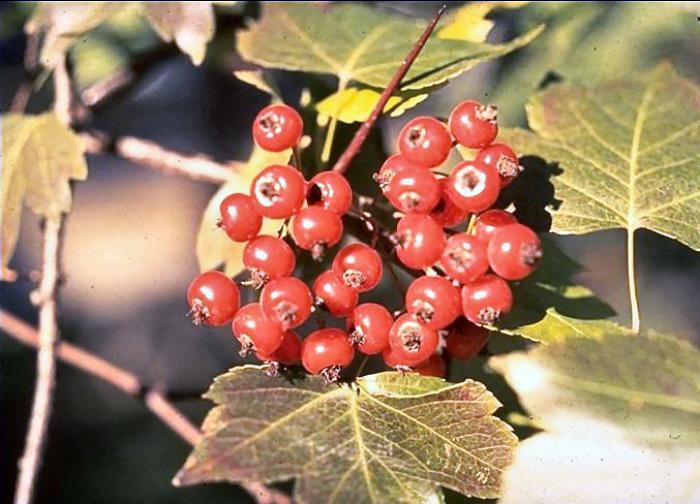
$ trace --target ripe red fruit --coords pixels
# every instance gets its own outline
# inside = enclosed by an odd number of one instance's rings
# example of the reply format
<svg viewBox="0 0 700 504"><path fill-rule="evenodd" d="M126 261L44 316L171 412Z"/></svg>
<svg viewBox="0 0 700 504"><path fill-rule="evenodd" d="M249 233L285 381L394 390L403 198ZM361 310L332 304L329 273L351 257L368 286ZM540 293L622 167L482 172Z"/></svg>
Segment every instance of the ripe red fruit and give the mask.
<svg viewBox="0 0 700 504"><path fill-rule="evenodd" d="M262 217L257 212L251 197L248 194L236 193L228 196L220 203L220 215L219 226L223 228L227 234L233 241L240 242L248 241L256 236L259 232L262 225Z"/></svg>
<svg viewBox="0 0 700 504"><path fill-rule="evenodd" d="M323 171L314 176L308 183L306 195L306 199L309 206L317 205L332 211L340 215L345 214L350 208L352 204L352 189L346 178L338 172L330 171Z"/></svg>
<svg viewBox="0 0 700 504"><path fill-rule="evenodd" d="M480 214L476 219L474 225L474 236L487 246L495 230L503 226L514 223L517 223L517 219L511 214L505 211L497 209L492 209Z"/></svg>
<svg viewBox="0 0 700 504"><path fill-rule="evenodd" d="M496 167L500 177L500 183L501 187L507 186L517 177L521 170L516 153L507 145L500 143L495 143L479 151L476 157L476 161Z"/></svg>
<svg viewBox="0 0 700 504"><path fill-rule="evenodd" d="M455 287L445 278L434 276L423 276L414 280L406 291L405 300L406 310L413 315L428 328L438 330L452 323L461 313L461 300L459 290Z"/></svg>
<svg viewBox="0 0 700 504"><path fill-rule="evenodd" d="M284 219L290 217L300 209L304 201L306 184L300 172L292 166L284 165L271 165L262 170L252 181L250 191L256 211L262 216L273 219Z"/></svg>
<svg viewBox="0 0 700 504"><path fill-rule="evenodd" d="M348 366L354 358L354 349L345 332L336 328L325 328L313 332L302 342L301 357L303 366L309 373L320 374L329 382L336 381L339 377L341 369Z"/></svg>
<svg viewBox="0 0 700 504"><path fill-rule="evenodd" d="M430 171L420 167L406 167L396 174L390 183L386 194L388 199L396 209L404 213L429 213L438 203L442 194L442 189L440 183Z"/></svg>
<svg viewBox="0 0 700 504"><path fill-rule="evenodd" d="M265 354L258 351L256 352L256 356L259 360L273 362L289 366L298 363L300 360L301 348L301 341L298 335L294 331L288 330L284 332L282 342L278 348L269 354Z"/></svg>
<svg viewBox="0 0 700 504"><path fill-rule="evenodd" d="M361 243L353 243L342 248L337 254L332 263L332 269L341 275L346 285L356 289L360 292L365 292L371 290L380 282L383 272L383 266L381 257L373 248Z"/></svg>
<svg viewBox="0 0 700 504"><path fill-rule="evenodd" d="M495 323L501 316L509 312L512 307L513 299L511 290L506 281L496 275L486 274L477 280L469 284L464 285L462 289L462 305L464 316L474 324L489 325Z"/></svg>
<svg viewBox="0 0 700 504"><path fill-rule="evenodd" d="M301 248L312 252L312 256L316 259L322 256L325 250L339 242L343 233L343 224L339 215L334 212L318 206L312 206L303 209L292 219L290 229L295 243Z"/></svg>
<svg viewBox="0 0 700 504"><path fill-rule="evenodd" d="M402 155L410 162L419 166L431 168L436 167L446 160L452 147L452 139L446 125L434 118L426 116L420 116L409 121L401 130L398 137L398 148Z"/></svg>
<svg viewBox="0 0 700 504"><path fill-rule="evenodd" d="M487 345L490 332L484 328L473 324L461 318L450 330L445 338L446 346L446 350L453 358L463 360L468 360L476 356Z"/></svg>
<svg viewBox="0 0 700 504"><path fill-rule="evenodd" d="M456 105L450 114L448 122L450 130L455 139L462 145L472 149L483 148L492 143L498 134L497 115L497 108L493 105L483 105L477 101L467 100Z"/></svg>
<svg viewBox="0 0 700 504"><path fill-rule="evenodd" d="M500 227L495 231L488 245L488 261L493 271L500 276L509 280L518 280L524 278L533 272L542 257L542 249L540 241L536 233L526 226L516 223Z"/></svg>
<svg viewBox="0 0 700 504"><path fill-rule="evenodd" d="M313 298L311 292L305 283L294 277L284 277L269 281L262 290L260 298L260 303L265 314L269 319L284 329L289 329L297 327L305 322L310 316L313 304Z"/></svg>
<svg viewBox="0 0 700 504"><path fill-rule="evenodd" d="M251 277L250 283L256 288L262 287L265 283L271 279L289 276L293 273L296 263L295 256L291 248L284 240L270 236L262 235L249 242L244 248L242 261L245 267L250 271Z"/></svg>
<svg viewBox="0 0 700 504"><path fill-rule="evenodd" d="M446 274L451 278L461 283L468 283L475 280L487 272L489 265L486 249L486 246L475 237L466 233L458 233L449 238L443 251L440 258L440 262Z"/></svg>
<svg viewBox="0 0 700 504"><path fill-rule="evenodd" d="M419 364L430 356L438 347L439 339L437 331L428 327L421 323L411 314L405 314L396 319L390 330L389 340L392 351L396 358L401 361L412 367Z"/></svg>
<svg viewBox="0 0 700 504"><path fill-rule="evenodd" d="M418 365L412 360L408 361L400 357L389 347L382 352L382 357L386 365L391 368L398 369L403 371L408 370L412 370L413 366Z"/></svg>
<svg viewBox="0 0 700 504"><path fill-rule="evenodd" d="M448 178L443 178L439 180L441 188L441 197L438 203L429 214L441 227L452 227L468 218L469 212L460 208L454 203L445 189Z"/></svg>
<svg viewBox="0 0 700 504"><path fill-rule="evenodd" d="M464 161L457 164L449 176L446 185L445 190L454 203L459 207L469 212L476 213L487 209L495 203L500 193L500 181L498 173L494 166L475 161L470 162Z"/></svg>
<svg viewBox="0 0 700 504"><path fill-rule="evenodd" d="M266 317L260 304L258 303L251 303L242 307L236 314L233 319L231 327L234 335L241 345L241 355L245 356L249 351L253 350L263 355L267 355L271 354L279 348L283 341L284 337L284 331L271 320Z"/></svg>
<svg viewBox="0 0 700 504"><path fill-rule="evenodd" d="M350 336L351 340L356 344L359 351L364 354L371 355L382 352L389 347L389 332L393 323L393 318L389 312L384 306L374 303L364 303L357 306L353 311L351 316L348 320L348 325L351 331Z"/></svg>
<svg viewBox="0 0 700 504"><path fill-rule="evenodd" d="M343 277L333 270L329 270L320 274L313 283L313 292L317 299L322 302L325 307L333 316L340 317L346 316L357 306L358 300L358 294L356 290L348 286L343 281Z"/></svg>
<svg viewBox="0 0 700 504"><path fill-rule="evenodd" d="M385 196L389 197L389 185L397 173L408 167L417 167L419 166L408 162L401 154L394 154L387 158L382 165L377 173L373 174L373 178L378 184Z"/></svg>
<svg viewBox="0 0 700 504"><path fill-rule="evenodd" d="M426 360L414 368L414 371L423 376L435 377L440 378L444 378L446 373L446 368L445 363L441 355L435 353Z"/></svg>
<svg viewBox="0 0 700 504"><path fill-rule="evenodd" d="M433 219L425 215L415 214L408 214L398 222L397 229L398 244L396 253L400 261L407 266L414 269L425 269L437 261L444 248L446 242L443 230Z"/></svg>
<svg viewBox="0 0 700 504"><path fill-rule="evenodd" d="M240 305L240 295L239 288L231 278L218 271L209 271L200 274L191 282L187 290L187 300L191 309L189 314L193 322L198 325L202 323L215 326L223 325L229 322L238 310Z"/></svg>
<svg viewBox="0 0 700 504"><path fill-rule="evenodd" d="M298 142L303 132L303 120L297 111L288 105L282 104L274 104L266 107L261 110L256 117L253 123L252 132L255 142L262 148L267 151L278 152L294 147Z"/></svg>

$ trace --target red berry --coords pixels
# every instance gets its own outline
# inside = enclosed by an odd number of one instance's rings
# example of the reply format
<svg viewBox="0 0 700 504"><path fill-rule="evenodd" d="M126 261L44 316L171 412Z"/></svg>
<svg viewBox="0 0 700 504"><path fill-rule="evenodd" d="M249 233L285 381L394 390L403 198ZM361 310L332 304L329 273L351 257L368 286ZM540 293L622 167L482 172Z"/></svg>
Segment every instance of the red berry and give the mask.
<svg viewBox="0 0 700 504"><path fill-rule="evenodd" d="M365 292L371 290L380 282L383 272L383 266L381 257L373 248L361 243L353 243L342 248L333 260L332 268L343 278L345 284L356 289L360 292Z"/></svg>
<svg viewBox="0 0 700 504"><path fill-rule="evenodd" d="M284 329L294 328L304 323L310 316L313 304L313 298L309 289L305 283L294 277L284 277L269 281L261 291L260 303L265 314L269 319Z"/></svg>
<svg viewBox="0 0 700 504"><path fill-rule="evenodd" d="M253 122L252 133L255 140L258 145L265 150L275 152L279 152L294 147L298 142L303 132L303 122L301 117L296 110L289 106L284 104L274 104L263 108L258 114Z"/></svg>
<svg viewBox="0 0 700 504"><path fill-rule="evenodd" d="M489 165L495 166L500 177L500 183L501 187L507 186L517 177L521 170L517 156L513 150L508 146L501 143L495 143L480 151L476 157L476 161Z"/></svg>
<svg viewBox="0 0 700 504"><path fill-rule="evenodd" d="M461 313L461 302L459 290L455 287L445 278L434 276L422 276L413 281L406 292L405 301L406 310L413 315L427 327L437 330L445 327L453 322Z"/></svg>
<svg viewBox="0 0 700 504"><path fill-rule="evenodd" d="M384 306L374 303L364 303L357 306L353 311L351 316L348 320L348 324L351 329L350 337L356 344L359 351L364 354L371 355L382 352L388 348L389 344L389 332L393 323L393 318L389 312Z"/></svg>
<svg viewBox="0 0 700 504"><path fill-rule="evenodd" d="M323 171L314 176L308 183L306 198L309 206L316 205L321 206L340 215L345 214L350 208L352 204L352 189L346 178L338 172L330 171Z"/></svg>
<svg viewBox="0 0 700 504"><path fill-rule="evenodd" d="M455 139L462 145L472 149L483 148L492 143L498 134L497 115L497 108L493 105L483 105L476 101L468 100L460 103L454 108L450 114L448 122L450 130Z"/></svg>
<svg viewBox="0 0 700 504"><path fill-rule="evenodd" d="M305 195L305 181L300 172L292 166L284 165L271 165L264 169L253 179L250 190L256 210L262 216L273 219L284 219L290 217L300 209L304 201Z"/></svg>
<svg viewBox="0 0 700 504"><path fill-rule="evenodd" d="M497 209L492 209L480 214L476 219L474 225L474 235L478 240L487 245L496 229L509 224L517 223L517 219L511 214L505 211Z"/></svg>
<svg viewBox="0 0 700 504"><path fill-rule="evenodd" d="M373 175L373 179L377 182L380 188L387 198L389 197L389 185L397 173L408 167L417 167L419 166L408 162L401 154L394 154L385 160L378 172Z"/></svg>
<svg viewBox="0 0 700 504"><path fill-rule="evenodd" d="M302 249L311 251L314 258L319 258L327 248L331 247L340 241L343 233L343 224L339 215L334 212L318 206L312 206L303 209L291 220L291 233L295 243Z"/></svg>
<svg viewBox="0 0 700 504"><path fill-rule="evenodd" d="M446 350L453 358L463 360L468 360L476 356L487 345L490 332L484 328L473 324L461 318L450 330L445 338L446 346Z"/></svg>
<svg viewBox="0 0 700 504"><path fill-rule="evenodd" d="M429 213L438 203L442 194L442 189L440 183L430 171L420 167L408 167L403 169L394 176L388 187L387 193L387 197L395 208L404 213Z"/></svg>
<svg viewBox="0 0 700 504"><path fill-rule="evenodd" d="M220 219L219 224L233 241L240 242L248 241L258 235L262 225L262 219L261 215L257 213L252 198L248 195L240 193L236 193L228 196L220 203Z"/></svg>
<svg viewBox="0 0 700 504"><path fill-rule="evenodd" d="M440 258L440 262L446 274L451 278L461 283L468 283L474 281L487 272L489 266L486 249L486 246L475 237L466 233L458 233L449 238Z"/></svg>
<svg viewBox="0 0 700 504"><path fill-rule="evenodd" d="M444 378L446 373L446 368L445 363L441 355L435 353L426 360L414 368L414 371L423 376L435 377L440 378Z"/></svg>
<svg viewBox="0 0 700 504"><path fill-rule="evenodd" d="M302 342L301 357L303 366L310 374L321 374L328 382L337 381L341 369L348 366L354 358L354 349L348 338L348 334L338 328L325 328L313 332Z"/></svg>
<svg viewBox="0 0 700 504"><path fill-rule="evenodd" d="M397 229L398 246L396 252L399 259L404 265L414 269L425 269L437 261L446 243L443 229L432 219L426 215L414 214L408 214L398 222Z"/></svg>
<svg viewBox="0 0 700 504"><path fill-rule="evenodd" d="M229 322L238 310L240 305L240 295L239 288L231 278L218 271L209 271L200 274L191 282L187 290L187 300L190 307L190 315L194 323L198 325L202 323L215 326L223 325Z"/></svg>
<svg viewBox="0 0 700 504"><path fill-rule="evenodd" d="M358 294L356 290L348 286L343 281L343 277L333 270L329 270L320 274L313 283L313 292L317 299L322 302L325 307L331 314L337 317L347 316L357 305L358 301Z"/></svg>
<svg viewBox="0 0 700 504"><path fill-rule="evenodd" d="M458 207L452 200L449 195L445 190L448 178L443 178L439 180L441 187L441 197L438 203L429 214L441 227L451 227L465 220L469 214L469 212Z"/></svg>
<svg viewBox="0 0 700 504"><path fill-rule="evenodd" d="M464 161L457 164L449 176L445 189L449 196L456 205L464 210L474 213L480 212L492 206L498 198L500 191L500 179L495 167L475 161L469 162Z"/></svg>
<svg viewBox="0 0 700 504"><path fill-rule="evenodd" d="M446 125L434 118L426 116L421 116L413 119L406 124L400 132L398 138L398 148L402 155L410 162L423 167L433 168L443 163L447 158L452 147L452 139Z"/></svg>
<svg viewBox="0 0 700 504"><path fill-rule="evenodd" d="M512 307L513 298L511 290L506 281L496 275L486 274L477 280L469 284L464 285L462 289L462 307L464 315L468 320L475 324L488 325L495 323L501 316L509 312Z"/></svg>
<svg viewBox="0 0 700 504"><path fill-rule="evenodd" d="M518 280L524 278L533 272L542 257L542 249L540 241L536 233L526 226L516 223L498 228L494 233L488 245L488 261L493 271L503 278L510 280Z"/></svg>
<svg viewBox="0 0 700 504"><path fill-rule="evenodd" d="M419 364L430 356L438 347L439 339L437 331L428 327L421 323L411 314L405 314L396 319L390 330L389 340L392 351L396 358L406 363L407 365L412 367Z"/></svg>
<svg viewBox="0 0 700 504"><path fill-rule="evenodd" d="M286 242L281 239L266 235L262 235L251 241L244 248L242 261L244 265L251 273L251 284L257 288L262 286L271 279L289 276L293 273L296 263L295 257L291 248Z"/></svg>
<svg viewBox="0 0 700 504"><path fill-rule="evenodd" d="M260 360L274 362L289 366L298 363L300 360L301 348L301 341L298 335L294 331L288 330L284 332L284 333L282 342L278 348L269 354L264 354L259 351L256 352L256 357Z"/></svg>
<svg viewBox="0 0 700 504"><path fill-rule="evenodd" d="M271 320L266 317L260 304L258 303L251 303L242 307L235 315L232 322L232 332L241 345L241 355L246 355L251 349L263 355L267 355L271 354L279 348L283 341L284 337L284 331L276 324Z"/></svg>

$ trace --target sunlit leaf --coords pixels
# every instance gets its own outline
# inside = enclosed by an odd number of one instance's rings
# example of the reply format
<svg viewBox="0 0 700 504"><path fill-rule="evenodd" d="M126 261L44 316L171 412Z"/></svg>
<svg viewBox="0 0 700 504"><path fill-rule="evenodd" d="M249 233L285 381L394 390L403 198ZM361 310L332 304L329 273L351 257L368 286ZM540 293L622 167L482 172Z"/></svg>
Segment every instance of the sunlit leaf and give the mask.
<svg viewBox="0 0 700 504"><path fill-rule="evenodd" d="M509 426L491 414L501 405L481 384L470 380L457 384L411 374L383 373L362 378L354 385L326 386L318 376L291 381L285 377L268 378L260 368L247 366L234 369L216 379L206 396L217 404L203 424L204 436L176 478L177 484L190 484L208 481L239 481L249 478L268 482L296 478L295 494L299 502L330 503L398 503L439 502L441 485L462 493L482 497L499 496L500 477L510 458L517 441Z"/></svg>
<svg viewBox="0 0 700 504"><path fill-rule="evenodd" d="M317 104L316 108L319 113L331 117L335 117L342 122L349 123L366 121L379 100L381 93L372 89L350 87L329 96ZM424 93L418 93L407 97L391 96L383 111L393 117L399 116L407 110L419 104L430 95Z"/></svg>

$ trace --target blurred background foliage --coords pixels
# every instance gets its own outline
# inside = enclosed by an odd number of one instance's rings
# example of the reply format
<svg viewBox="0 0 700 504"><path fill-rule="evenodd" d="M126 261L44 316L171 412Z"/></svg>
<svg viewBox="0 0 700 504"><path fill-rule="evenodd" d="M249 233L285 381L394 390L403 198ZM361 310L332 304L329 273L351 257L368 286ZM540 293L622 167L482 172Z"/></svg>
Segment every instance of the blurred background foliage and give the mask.
<svg viewBox="0 0 700 504"><path fill-rule="evenodd" d="M103 155L90 157L89 181L75 185L75 205L67 223L65 261L68 282L62 292L62 336L137 373L147 383L164 383L170 389L195 396L205 389L213 376L240 362L227 329L196 328L187 322L184 289L197 270L195 244L200 218L216 187L145 170L118 158ZM385 119L356 162L365 169L350 171L355 187L369 195L375 190L367 175L379 166L383 153L393 152L393 137L409 116L426 113L445 117L455 102L470 97L498 103L503 125L525 125L524 107L529 97L550 83L561 80L586 84L646 72L663 59L670 59L684 76L700 82L700 7L691 1L660 4L632 2L547 3L494 11L488 41L504 42L543 23L547 29L527 47L467 72L399 118ZM257 110L269 101L268 95L234 77L232 71L247 68L235 50L235 35L261 8L250 2L230 2L215 6L216 31L201 68L160 39L136 6L127 7L78 39L69 54L79 89L84 89L123 68L131 67L136 77L133 85L113 102L97 110L91 124L106 132L141 136L174 149L204 153L220 160L246 160L251 150L249 125ZM56 409L50 431L47 462L43 471L38 502L138 503L143 502L246 502L250 499L235 487L221 485L176 489L168 483L190 449L144 410L140 404L100 382L64 366L59 371ZM638 278L644 325L700 342L697 302L700 259L688 248L649 232L638 232ZM21 451L34 379L34 352L0 337L0 499L8 501L13 491L17 459ZM624 232L610 231L579 237L556 237L559 246L585 267L576 277L613 307L624 325L629 319L625 273ZM22 61L27 39L22 29L36 4L8 2L0 4L0 106L6 111L23 76ZM311 106L335 91L335 82L327 76L266 70L290 104L304 99L306 124L316 124ZM453 379L472 377L484 382L506 406L505 413L519 409L513 391L478 358L453 370ZM39 259L38 219L25 212L17 253L10 266L23 273L36 267ZM35 313L28 300L30 283L0 283L1 306L31 321ZM418 18L428 17L436 8L432 2L376 2L376 8ZM28 111L43 111L51 101L50 83L40 77ZM524 345L518 338L498 336L489 345L494 354ZM339 124L333 157L340 153L356 126ZM315 145L306 152L310 162L318 160L325 133L320 126L312 135ZM190 399L180 405L199 422L209 405ZM462 498L448 492L448 501L463 502ZM397 300L396 293L376 293Z"/></svg>

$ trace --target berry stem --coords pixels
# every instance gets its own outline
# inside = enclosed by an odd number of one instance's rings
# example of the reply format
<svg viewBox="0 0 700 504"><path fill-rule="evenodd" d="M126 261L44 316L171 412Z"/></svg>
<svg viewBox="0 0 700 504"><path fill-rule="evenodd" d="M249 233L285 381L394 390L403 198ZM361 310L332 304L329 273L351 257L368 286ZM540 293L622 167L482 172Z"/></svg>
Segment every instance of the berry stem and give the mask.
<svg viewBox="0 0 700 504"><path fill-rule="evenodd" d="M329 161L332 151L332 147L337 127L338 119L342 105L340 98L345 90L348 83L347 79L341 78L338 83L336 94L337 99L337 104L334 115L330 117L325 139L321 155L321 160L324 164Z"/></svg>
<svg viewBox="0 0 700 504"><path fill-rule="evenodd" d="M366 365L368 361L370 356L366 354L360 363L355 374L356 379L360 377L362 372L363 372Z"/></svg>
<svg viewBox="0 0 700 504"><path fill-rule="evenodd" d="M366 122L357 130L351 142L335 164L332 170L343 173L347 170L352 160L358 152L368 135L374 124L383 111L389 99L398 87L429 38L441 17L447 8L446 4L443 4L432 19L424 31L411 49L402 63L395 73L387 86L382 93L379 100L375 106Z"/></svg>
<svg viewBox="0 0 700 504"><path fill-rule="evenodd" d="M298 145L293 146L293 157L295 166L301 173L302 169L302 166L300 150Z"/></svg>
<svg viewBox="0 0 700 504"><path fill-rule="evenodd" d="M636 284L635 265L634 230L633 228L627 228L627 264L628 286L631 314L631 327L634 332L639 334L640 330L640 318Z"/></svg>

